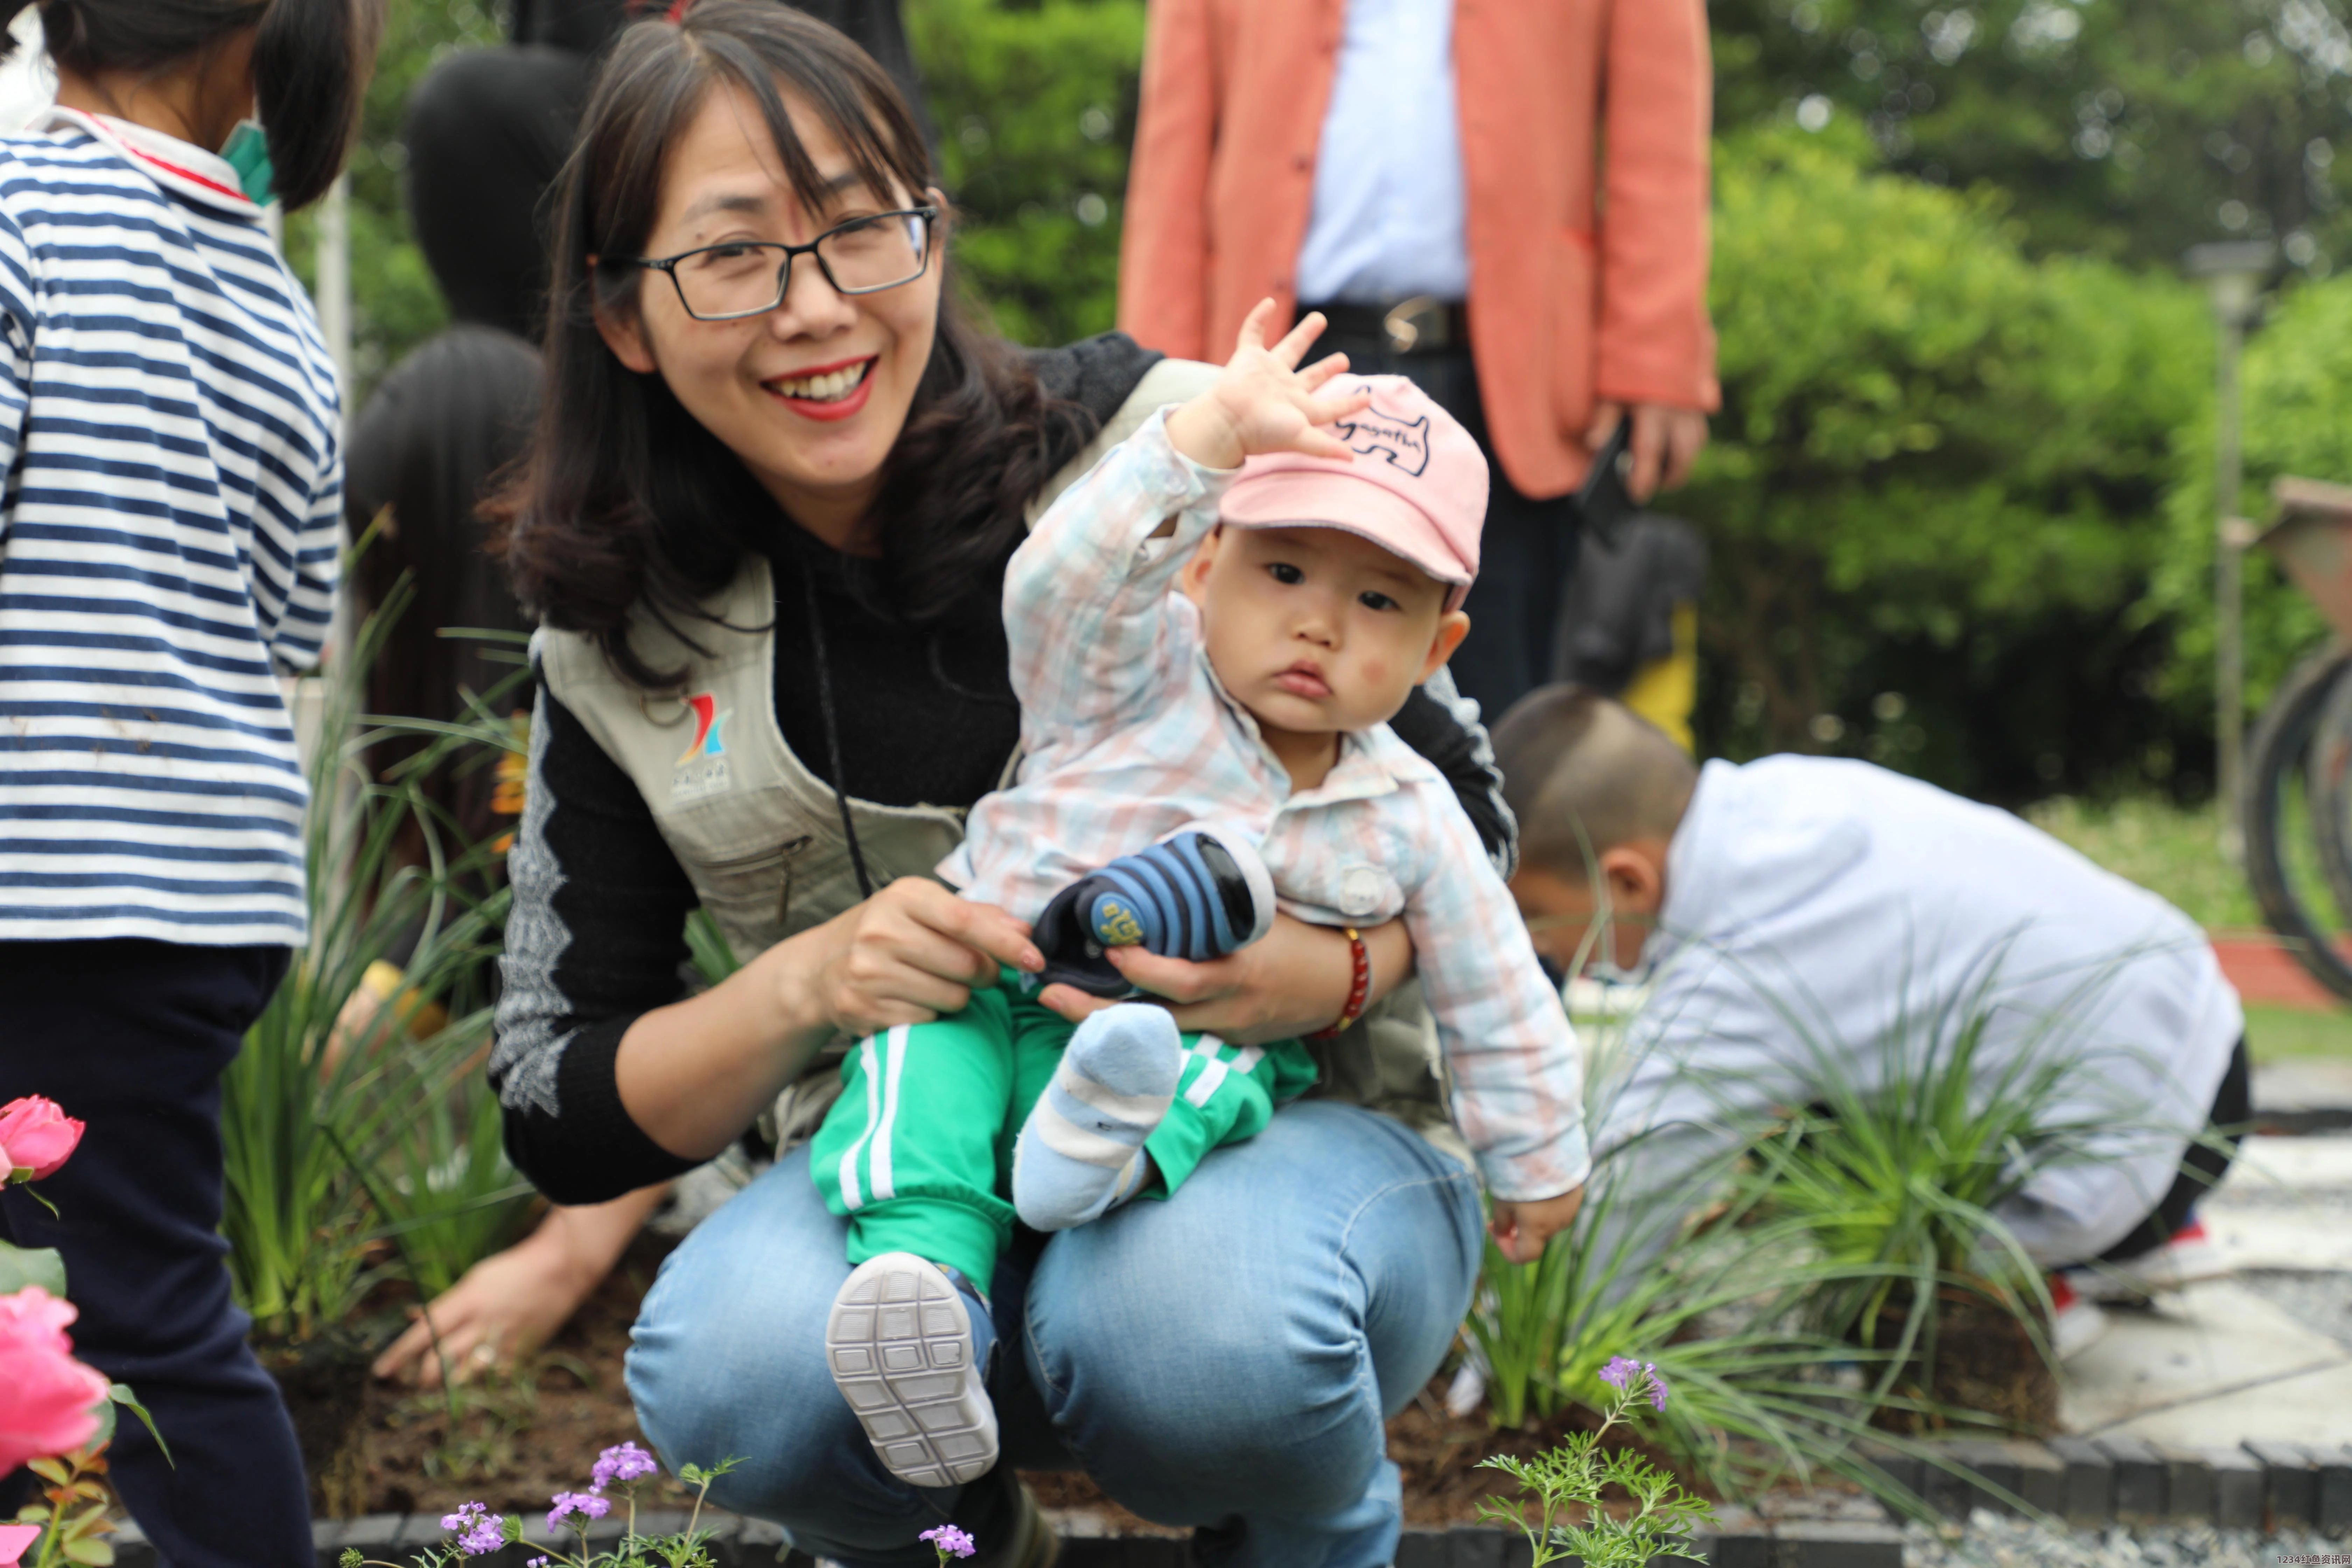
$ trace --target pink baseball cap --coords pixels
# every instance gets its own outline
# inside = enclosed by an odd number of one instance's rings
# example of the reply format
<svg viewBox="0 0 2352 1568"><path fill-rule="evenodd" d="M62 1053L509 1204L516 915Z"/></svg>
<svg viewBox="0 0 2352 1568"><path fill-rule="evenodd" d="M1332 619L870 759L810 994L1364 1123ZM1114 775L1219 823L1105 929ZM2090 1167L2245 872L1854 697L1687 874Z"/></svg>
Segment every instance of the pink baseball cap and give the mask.
<svg viewBox="0 0 2352 1568"><path fill-rule="evenodd" d="M1444 607L1458 609L1478 573L1481 534L1490 485L1487 461L1468 431L1405 376L1342 376L1327 384L1326 392L1370 391L1370 406L1330 427L1355 456L1353 462L1288 452L1250 457L1223 499L1221 521L1238 527L1329 527L1355 532L1451 586Z"/></svg>

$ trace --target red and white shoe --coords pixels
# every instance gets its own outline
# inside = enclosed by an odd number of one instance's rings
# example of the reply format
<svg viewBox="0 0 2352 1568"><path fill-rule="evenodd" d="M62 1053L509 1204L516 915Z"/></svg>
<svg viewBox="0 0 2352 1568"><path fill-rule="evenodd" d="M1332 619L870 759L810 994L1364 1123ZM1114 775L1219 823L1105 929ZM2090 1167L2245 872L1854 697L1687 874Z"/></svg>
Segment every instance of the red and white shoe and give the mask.
<svg viewBox="0 0 2352 1568"><path fill-rule="evenodd" d="M2053 1309L2051 1329L2052 1347L2059 1361L2067 1361L2095 1343L2107 1331L2110 1320L2096 1303L2082 1297L2069 1281L2069 1271L2051 1274L2046 1280Z"/></svg>
<svg viewBox="0 0 2352 1568"><path fill-rule="evenodd" d="M2088 1300L2126 1303L2144 1302L2158 1293L2176 1290L2197 1282L2227 1277L2233 1271L2221 1250L2210 1238L2200 1221L2193 1217L2165 1244L2137 1257L2115 1262L2084 1265L2064 1271L2075 1290Z"/></svg>

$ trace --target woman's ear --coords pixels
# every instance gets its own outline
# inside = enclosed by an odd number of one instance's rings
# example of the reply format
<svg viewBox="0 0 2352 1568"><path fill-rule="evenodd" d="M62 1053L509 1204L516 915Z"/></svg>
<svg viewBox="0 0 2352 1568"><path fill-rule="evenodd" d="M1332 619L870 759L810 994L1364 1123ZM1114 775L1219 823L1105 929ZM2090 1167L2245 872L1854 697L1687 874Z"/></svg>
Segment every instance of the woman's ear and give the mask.
<svg viewBox="0 0 2352 1568"><path fill-rule="evenodd" d="M1445 612L1441 617L1423 669L1415 684L1425 682L1444 665L1467 636L1470 626L1469 618L1464 611Z"/></svg>
<svg viewBox="0 0 2352 1568"><path fill-rule="evenodd" d="M600 301L593 306L593 321L599 334L612 353L628 369L639 374L653 374L658 367L645 336L641 316L634 310L625 312L609 309Z"/></svg>

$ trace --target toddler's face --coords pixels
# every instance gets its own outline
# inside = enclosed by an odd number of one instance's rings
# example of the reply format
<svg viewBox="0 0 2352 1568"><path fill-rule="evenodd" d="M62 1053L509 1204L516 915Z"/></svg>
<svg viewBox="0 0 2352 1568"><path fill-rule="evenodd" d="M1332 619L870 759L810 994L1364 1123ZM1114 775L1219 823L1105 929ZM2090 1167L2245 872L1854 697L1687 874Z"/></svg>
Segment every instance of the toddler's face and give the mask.
<svg viewBox="0 0 2352 1568"><path fill-rule="evenodd" d="M1219 526L1183 571L1181 585L1201 610L1210 662L1226 690L1265 725L1303 734L1362 730L1392 718L1415 687L1443 665L1468 629L1467 616L1444 609L1447 588L1389 551L1337 528L1240 528Z"/></svg>

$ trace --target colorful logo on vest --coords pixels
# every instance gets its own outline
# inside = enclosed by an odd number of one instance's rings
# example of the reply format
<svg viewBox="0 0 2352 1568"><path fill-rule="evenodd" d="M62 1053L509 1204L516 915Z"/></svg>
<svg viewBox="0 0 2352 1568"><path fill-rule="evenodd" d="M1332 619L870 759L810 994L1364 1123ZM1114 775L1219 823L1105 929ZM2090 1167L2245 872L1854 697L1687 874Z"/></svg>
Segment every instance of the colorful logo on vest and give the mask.
<svg viewBox="0 0 2352 1568"><path fill-rule="evenodd" d="M678 759L677 765L683 767L702 757L716 757L724 754L721 731L723 724L732 716L732 710L717 710L715 693L706 692L692 696L687 700L698 721L694 741Z"/></svg>
<svg viewBox="0 0 2352 1568"><path fill-rule="evenodd" d="M704 692L688 697L687 704L695 720L694 740L675 763L671 798L674 803L694 800L727 788L730 781L730 771L723 739L723 726L732 715L732 709L719 709L716 692Z"/></svg>

